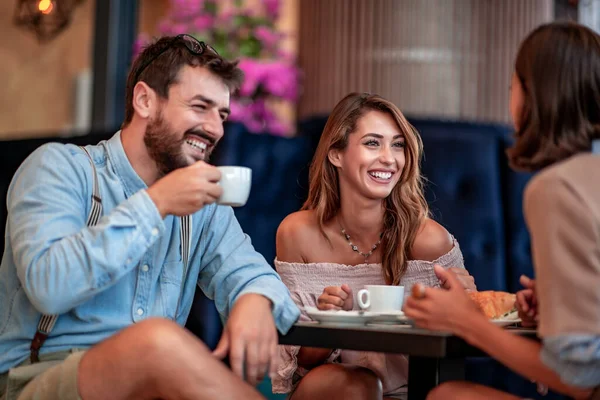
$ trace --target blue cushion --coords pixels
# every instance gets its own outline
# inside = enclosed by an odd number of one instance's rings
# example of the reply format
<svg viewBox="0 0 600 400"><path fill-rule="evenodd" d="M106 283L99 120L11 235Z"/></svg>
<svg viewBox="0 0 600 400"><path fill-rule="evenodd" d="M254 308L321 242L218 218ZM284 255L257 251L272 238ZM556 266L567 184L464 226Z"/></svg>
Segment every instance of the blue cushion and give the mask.
<svg viewBox="0 0 600 400"><path fill-rule="evenodd" d="M509 291L514 292L523 289L519 282L519 277L523 274L533 278L533 263L530 248L530 237L524 220L523 211L523 193L526 185L533 175L529 173L517 172L511 169L508 164L508 160L505 155L504 170L505 168L504 179L505 227L508 246L507 247L507 283ZM503 145L506 149L513 143L507 131L503 141Z"/></svg>
<svg viewBox="0 0 600 400"><path fill-rule="evenodd" d="M424 147L423 173L428 180L425 193L434 219L449 230L458 240L465 259L465 264L474 278L480 290L506 290L505 249L503 219L500 156L499 142L497 136L490 127L484 125L466 124L453 124L445 122L418 120L412 119L412 123L422 136Z"/></svg>
<svg viewBox="0 0 600 400"><path fill-rule="evenodd" d="M243 229L250 237L256 250L262 254L271 264L275 257L275 241L276 231L281 221L288 215L299 210L307 195L308 168L314 152L311 139L307 136L302 136L291 138L278 137L266 134L257 135L249 132L240 124L230 124L222 141L217 148L214 160L216 165L235 165L246 166L252 169L252 187L247 205L235 209L235 214Z"/></svg>

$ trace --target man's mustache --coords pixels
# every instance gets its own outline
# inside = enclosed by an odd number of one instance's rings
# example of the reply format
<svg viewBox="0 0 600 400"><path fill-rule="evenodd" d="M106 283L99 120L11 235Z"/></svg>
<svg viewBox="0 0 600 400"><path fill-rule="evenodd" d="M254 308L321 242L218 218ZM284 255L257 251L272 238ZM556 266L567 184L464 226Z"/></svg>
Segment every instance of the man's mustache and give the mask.
<svg viewBox="0 0 600 400"><path fill-rule="evenodd" d="M185 136L190 135L194 135L204 139L212 146L214 146L216 142L216 139L212 137L208 134L202 130L190 130L186 132Z"/></svg>

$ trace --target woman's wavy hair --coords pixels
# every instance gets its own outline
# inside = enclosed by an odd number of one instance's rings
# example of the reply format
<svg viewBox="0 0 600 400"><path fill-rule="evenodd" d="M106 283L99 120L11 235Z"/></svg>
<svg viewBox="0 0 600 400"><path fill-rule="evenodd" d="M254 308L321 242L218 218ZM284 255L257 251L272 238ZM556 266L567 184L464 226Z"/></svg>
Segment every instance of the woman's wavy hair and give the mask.
<svg viewBox="0 0 600 400"><path fill-rule="evenodd" d="M338 170L329 160L328 154L332 149L343 150L347 147L349 135L356 130L358 120L369 111L378 111L386 113L392 117L405 138L405 165L399 181L385 201L385 209L383 233L381 243L383 272L386 283L398 285L406 270L412 246L420 226L429 213L428 206L423 194L423 180L420 170L420 163L422 155L422 141L417 131L406 119L398 108L391 102L377 95L365 93L351 93L337 104L328 118L311 165L309 177L310 184L308 197L302 208L304 210L315 210L321 231L325 237L324 224L335 217L340 207L340 195Z"/></svg>
<svg viewBox="0 0 600 400"><path fill-rule="evenodd" d="M515 72L524 91L524 103L515 142L507 152L510 164L514 169L526 171L535 171L567 158L577 153L590 150L592 140L600 137L600 36L589 28L573 22L554 22L537 27L521 44L515 63Z"/></svg>

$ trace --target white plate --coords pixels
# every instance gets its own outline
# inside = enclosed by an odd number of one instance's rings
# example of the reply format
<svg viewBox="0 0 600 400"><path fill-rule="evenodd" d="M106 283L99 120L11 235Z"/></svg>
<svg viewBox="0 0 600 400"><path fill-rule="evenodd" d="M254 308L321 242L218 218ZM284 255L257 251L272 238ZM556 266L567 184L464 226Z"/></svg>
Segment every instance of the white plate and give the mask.
<svg viewBox="0 0 600 400"><path fill-rule="evenodd" d="M502 327L512 325L521 322L521 319L519 318L513 319L515 318L505 319L501 319L492 319L489 321L496 325Z"/></svg>
<svg viewBox="0 0 600 400"><path fill-rule="evenodd" d="M308 316L321 323L364 325L368 322L372 320L374 316L368 312L336 310L331 310L323 311L313 307L306 307L305 310Z"/></svg>
<svg viewBox="0 0 600 400"><path fill-rule="evenodd" d="M323 311L313 307L305 307L305 310L308 316L312 319L321 323L325 323L363 325L370 323L383 324L406 324L409 320L402 311L392 312L376 312L352 310L350 311L338 310L340 311L332 310Z"/></svg>

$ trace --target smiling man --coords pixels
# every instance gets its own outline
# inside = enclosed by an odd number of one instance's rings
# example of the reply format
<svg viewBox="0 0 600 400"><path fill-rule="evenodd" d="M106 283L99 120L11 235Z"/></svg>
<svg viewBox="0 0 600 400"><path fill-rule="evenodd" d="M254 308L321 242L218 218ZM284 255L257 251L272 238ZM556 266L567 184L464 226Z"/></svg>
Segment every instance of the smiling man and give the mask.
<svg viewBox="0 0 600 400"><path fill-rule="evenodd" d="M72 145L48 144L36 150L16 172L8 192L7 244L0 270L0 399L166 399L261 398L252 386L272 371L278 331L285 333L300 315L279 277L252 246L248 237L243 233L231 208L214 204L221 194L219 169L204 162L223 135L223 123L229 114L230 94L239 86L243 75L236 65L222 58L213 49L187 35L163 38L146 48L134 62L127 81L126 116L122 129L107 141L83 149ZM213 300L227 322L221 340L213 353L182 327L186 322L197 285ZM229 355L233 373L218 359Z"/></svg>

